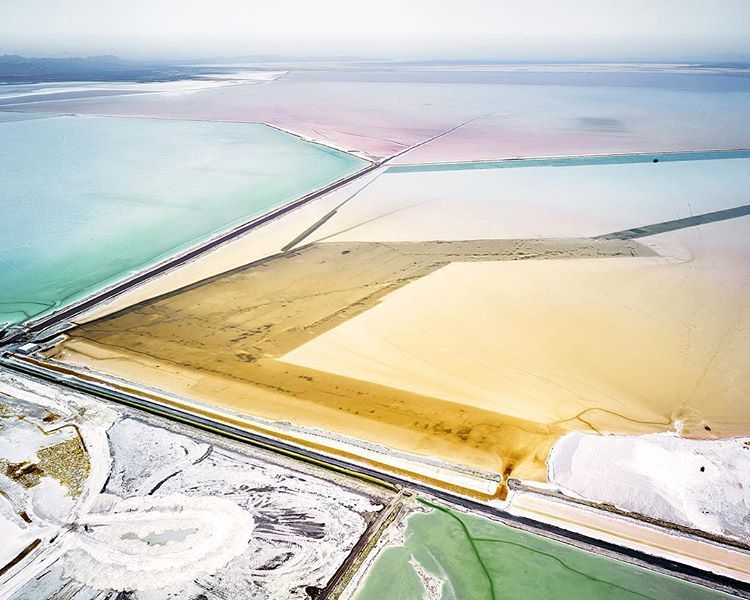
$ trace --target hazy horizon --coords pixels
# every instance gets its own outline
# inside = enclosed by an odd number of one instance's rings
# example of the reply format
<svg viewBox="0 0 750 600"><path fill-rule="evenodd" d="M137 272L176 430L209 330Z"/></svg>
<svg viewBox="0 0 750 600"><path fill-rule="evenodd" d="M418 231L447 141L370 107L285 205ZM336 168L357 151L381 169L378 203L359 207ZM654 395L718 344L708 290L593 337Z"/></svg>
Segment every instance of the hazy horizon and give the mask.
<svg viewBox="0 0 750 600"><path fill-rule="evenodd" d="M680 0L611 2L590 0L577 0L563 4L552 0L533 0L518 6L489 0L470 0L460 3L414 0L408 3L385 0L375 5L357 0L345 4L328 0L311 3L300 0L278 0L271 5L229 0L139 0L103 2L96 0L6 0L0 3L0 54L47 57L115 55L128 59L186 60L220 56L277 55L314 58L349 57L365 60L443 60L617 62L747 61L750 57L750 2L743 0Z"/></svg>

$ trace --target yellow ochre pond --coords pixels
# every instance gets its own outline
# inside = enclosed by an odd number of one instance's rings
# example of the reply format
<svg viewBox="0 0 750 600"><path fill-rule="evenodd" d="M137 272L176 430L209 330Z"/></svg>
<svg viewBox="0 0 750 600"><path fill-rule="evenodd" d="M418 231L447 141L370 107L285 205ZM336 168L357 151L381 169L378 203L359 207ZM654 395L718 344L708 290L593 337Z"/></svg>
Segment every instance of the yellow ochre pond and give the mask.
<svg viewBox="0 0 750 600"><path fill-rule="evenodd" d="M742 358L750 355L749 216L634 240L578 238L385 243L365 242L316 243L260 261L78 327L48 356L244 414L326 430L396 449L527 479L545 480L547 455L552 444L568 430L639 434L680 429L684 435L706 437L736 435L750 424L750 380Z"/></svg>

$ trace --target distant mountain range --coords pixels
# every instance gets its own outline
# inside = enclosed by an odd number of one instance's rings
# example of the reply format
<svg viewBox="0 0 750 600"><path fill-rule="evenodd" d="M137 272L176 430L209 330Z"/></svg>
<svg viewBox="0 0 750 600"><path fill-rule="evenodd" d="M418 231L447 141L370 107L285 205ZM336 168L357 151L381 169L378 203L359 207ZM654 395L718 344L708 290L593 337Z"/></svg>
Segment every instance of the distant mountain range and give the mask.
<svg viewBox="0 0 750 600"><path fill-rule="evenodd" d="M0 84L15 84L63 81L171 81L233 71L238 68L255 69L283 68L295 63L301 69L316 69L323 63L333 69L335 64L340 68L350 68L355 65L360 68L381 69L420 67L445 67L450 66L518 64L531 65L574 64L569 62L559 63L551 61L453 60L438 60L422 61L370 59L348 56L315 58L286 55L268 54L256 55L177 60L128 60L113 55L61 58L42 58L7 55L0 56ZM738 69L738 74L745 76L750 63L738 61L706 64L693 63L689 66L697 69L706 68Z"/></svg>
<svg viewBox="0 0 750 600"><path fill-rule="evenodd" d="M14 84L65 81L169 81L231 71L237 69L233 65L240 66L244 69L252 69L255 64L262 68L270 68L275 64L329 62L354 63L363 61L355 57L330 57L325 60L283 55L257 55L176 60L130 60L111 55L85 57L53 58L26 57L18 55L0 55L0 84Z"/></svg>
<svg viewBox="0 0 750 600"><path fill-rule="evenodd" d="M156 61L150 62L125 60L113 55L67 58L30 58L17 55L2 55L0 59L0 83L31 83L61 81L101 81L122 80L145 81L165 81L188 78L209 72L216 73L217 69L206 69L196 65L179 65Z"/></svg>

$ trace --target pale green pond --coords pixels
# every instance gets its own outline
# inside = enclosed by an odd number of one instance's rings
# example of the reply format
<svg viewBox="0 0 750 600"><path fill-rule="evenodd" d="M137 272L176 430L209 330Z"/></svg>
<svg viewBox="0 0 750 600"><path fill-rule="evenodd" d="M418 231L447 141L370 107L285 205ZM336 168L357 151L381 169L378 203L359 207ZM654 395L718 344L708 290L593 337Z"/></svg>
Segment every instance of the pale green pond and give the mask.
<svg viewBox="0 0 750 600"><path fill-rule="evenodd" d="M566 544L525 532L479 516L466 514L438 506L428 505L428 512L412 514L408 519L402 545L386 547L375 560L354 598L358 600L380 600L387 598L402 600L422 600L426 598L439 598L443 600L526 600L530 599L593 600L668 599L694 600L732 598L725 594L622 562L584 551Z"/></svg>

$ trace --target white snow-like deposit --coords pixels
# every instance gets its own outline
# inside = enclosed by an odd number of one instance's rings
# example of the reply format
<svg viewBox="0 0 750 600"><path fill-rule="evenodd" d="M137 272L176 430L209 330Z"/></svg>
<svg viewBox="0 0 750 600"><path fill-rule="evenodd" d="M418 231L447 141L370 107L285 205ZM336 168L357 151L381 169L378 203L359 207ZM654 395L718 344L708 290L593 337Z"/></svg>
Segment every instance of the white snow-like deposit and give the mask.
<svg viewBox="0 0 750 600"><path fill-rule="evenodd" d="M12 463L30 462L34 463L38 461L37 451L45 447L52 446L75 436L75 431L70 428L60 429L45 435L37 424L18 417L4 418L0 426L0 459Z"/></svg>
<svg viewBox="0 0 750 600"><path fill-rule="evenodd" d="M1 580L0 599L15 597L36 598L57 597L71 582L80 587L80 598L93 598L108 591L127 591L136 600L161 600L198 597L212 589L226 598L253 597L283 600L307 598L306 586L324 586L363 533L372 514L382 508L381 496L308 467L164 421L142 417L87 396L20 376L0 368L0 394L10 413L3 423L32 422L38 436L73 435L77 429L86 449L90 468L82 494L76 498L67 495L58 481L46 476L29 490L9 479L0 482L8 497L0 505L0 537L6 531L15 543L3 554L12 555L35 539L55 542L41 545ZM36 458L36 437L28 436L23 455ZM26 524L18 513L24 508L33 521ZM49 412L58 416L49 423L45 418Z"/></svg>
<svg viewBox="0 0 750 600"><path fill-rule="evenodd" d="M104 95L115 92L132 94L157 93L168 95L183 95L232 85L247 84L258 84L270 82L284 75L288 71L260 71L238 70L232 72L207 74L200 77L169 81L141 82L134 81L98 82L55 82L36 84L5 85L0 88L0 99L16 99L20 102L28 101L33 102L55 99L57 95L63 94L67 95L77 93L94 95L97 91Z"/></svg>
<svg viewBox="0 0 750 600"><path fill-rule="evenodd" d="M600 503L609 503L620 509L715 534L746 540L750 534L750 445L744 439L712 440L693 440L681 438L673 434L658 434L639 436L599 436L572 432L560 440L553 449L548 460L550 482L569 494Z"/></svg>
<svg viewBox="0 0 750 600"><path fill-rule="evenodd" d="M33 527L25 527L7 516L0 511L0 541L0 565L4 565L12 560L29 544L38 537L39 533L38 529Z"/></svg>
<svg viewBox="0 0 750 600"><path fill-rule="evenodd" d="M63 558L65 574L97 589L138 590L163 589L193 579L201 574L213 573L246 550L253 530L253 520L248 512L229 499L217 497L191 497L180 495L134 497L123 499L109 495L101 495L90 513L84 516L73 547Z"/></svg>
<svg viewBox="0 0 750 600"><path fill-rule="evenodd" d="M68 491L58 480L46 476L41 478L38 484L29 490L30 499L33 507L33 514L42 521L57 524L64 524L68 519L74 507L74 500L70 495Z"/></svg>
<svg viewBox="0 0 750 600"><path fill-rule="evenodd" d="M409 561L410 565L414 568L423 586L423 600L441 600L443 597L443 590L446 580L434 575L425 569L419 561L411 554Z"/></svg>
<svg viewBox="0 0 750 600"><path fill-rule="evenodd" d="M0 420L0 459L10 462L37 462L39 450L79 435L87 454L89 471L82 493L75 499L57 479L44 475L37 484L27 488L0 475L0 511L15 527L15 531L0 540L10 548L24 548L36 538L44 542L13 569L0 578L0 599L13 597L20 588L53 565L65 551L69 540L74 535L66 528L67 524L77 522L78 515L85 514L109 476L111 461L106 431L119 415L116 411L81 394L40 382L0 368L0 401L8 405L8 415ZM44 420L48 412L58 417L50 423ZM17 515L24 510L30 520L30 524ZM45 543L53 539L57 540L52 544Z"/></svg>

